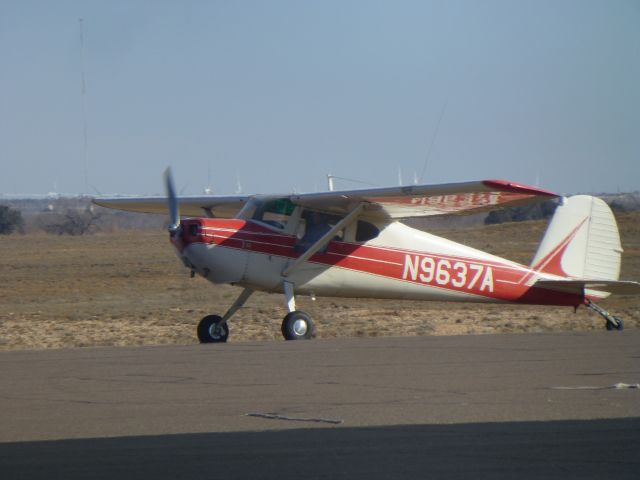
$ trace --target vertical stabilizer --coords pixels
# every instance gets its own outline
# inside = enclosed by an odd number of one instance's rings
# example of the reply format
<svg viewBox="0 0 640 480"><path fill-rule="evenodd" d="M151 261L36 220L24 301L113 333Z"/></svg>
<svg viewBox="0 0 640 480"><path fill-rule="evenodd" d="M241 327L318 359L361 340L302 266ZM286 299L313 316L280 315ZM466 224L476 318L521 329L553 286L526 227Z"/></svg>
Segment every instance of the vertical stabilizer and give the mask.
<svg viewBox="0 0 640 480"><path fill-rule="evenodd" d="M531 265L532 269L545 273L570 278L581 279L617 280L619 276L622 250L617 224L611 210L602 199L586 195L579 195L567 198L562 205L558 207L549 225Z"/></svg>

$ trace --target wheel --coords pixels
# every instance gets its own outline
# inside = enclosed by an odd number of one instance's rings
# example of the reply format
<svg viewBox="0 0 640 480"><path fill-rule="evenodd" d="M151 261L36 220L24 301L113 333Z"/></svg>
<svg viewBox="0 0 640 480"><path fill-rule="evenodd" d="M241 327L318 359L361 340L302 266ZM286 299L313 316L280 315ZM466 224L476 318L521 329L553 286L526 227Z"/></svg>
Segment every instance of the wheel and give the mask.
<svg viewBox="0 0 640 480"><path fill-rule="evenodd" d="M624 322L623 322L622 318L613 316L615 317L614 318L618 323L619 324L615 327L614 328L619 331L623 330L624 326Z"/></svg>
<svg viewBox="0 0 640 480"><path fill-rule="evenodd" d="M310 316L304 312L300 311L293 311L286 315L282 323L282 334L286 340L307 340L313 338L314 334L313 322Z"/></svg>
<svg viewBox="0 0 640 480"><path fill-rule="evenodd" d="M229 332L228 326L226 322L222 322L222 317L215 315L208 315L201 319L197 328L197 332L198 338L201 343L217 343L226 342L228 338Z"/></svg>
<svg viewBox="0 0 640 480"><path fill-rule="evenodd" d="M609 331L616 330L620 331L623 330L624 326L624 322L623 322L622 318L614 316L613 319L615 319L618 325L614 325L612 322L608 321L606 323L606 329Z"/></svg>

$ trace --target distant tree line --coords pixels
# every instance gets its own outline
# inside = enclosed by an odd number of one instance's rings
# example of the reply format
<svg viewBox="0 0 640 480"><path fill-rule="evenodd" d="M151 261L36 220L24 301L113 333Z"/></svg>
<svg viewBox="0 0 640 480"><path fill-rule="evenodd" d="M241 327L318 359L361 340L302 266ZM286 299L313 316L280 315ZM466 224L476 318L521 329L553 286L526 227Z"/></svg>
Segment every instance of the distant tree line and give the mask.
<svg viewBox="0 0 640 480"><path fill-rule="evenodd" d="M124 230L161 230L166 225L166 218L160 215L152 215L119 211L101 208L92 204L89 198L54 198L56 199L21 200L13 201L14 205L6 205L0 206L0 234L45 232L50 234L75 236L101 232L108 232Z"/></svg>
<svg viewBox="0 0 640 480"><path fill-rule="evenodd" d="M558 205L558 200L550 200L536 204L517 207L512 207L489 212L484 222L486 225L497 224L508 222L517 222L521 221L545 219L550 218L554 213Z"/></svg>
<svg viewBox="0 0 640 480"><path fill-rule="evenodd" d="M484 223L488 225L509 222L515 222L531 220L548 219L553 215L559 203L558 198L541 203L518 207L514 207L491 211L485 218ZM615 212L624 212L640 210L640 195L637 193L628 193L626 194L607 194L599 195L610 207Z"/></svg>

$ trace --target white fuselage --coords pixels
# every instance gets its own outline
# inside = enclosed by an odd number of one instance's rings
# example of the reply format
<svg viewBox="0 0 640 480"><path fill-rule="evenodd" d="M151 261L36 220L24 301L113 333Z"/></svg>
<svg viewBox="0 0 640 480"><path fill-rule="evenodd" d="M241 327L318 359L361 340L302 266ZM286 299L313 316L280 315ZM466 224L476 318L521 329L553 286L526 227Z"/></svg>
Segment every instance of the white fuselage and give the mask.
<svg viewBox="0 0 640 480"><path fill-rule="evenodd" d="M458 243L395 222L383 225L377 237L364 243L349 242L336 239L331 241L326 249L317 253L286 277L282 273L303 253L296 248L299 241L297 237L260 222L236 219L193 219L183 221L184 237L174 242L185 263L196 272L214 283L228 283L268 292L282 292L285 280L293 285L296 292L326 296L483 302L512 302L572 305L580 303L581 299L574 295L556 293L532 288L532 284L540 277L539 273L521 265Z"/></svg>

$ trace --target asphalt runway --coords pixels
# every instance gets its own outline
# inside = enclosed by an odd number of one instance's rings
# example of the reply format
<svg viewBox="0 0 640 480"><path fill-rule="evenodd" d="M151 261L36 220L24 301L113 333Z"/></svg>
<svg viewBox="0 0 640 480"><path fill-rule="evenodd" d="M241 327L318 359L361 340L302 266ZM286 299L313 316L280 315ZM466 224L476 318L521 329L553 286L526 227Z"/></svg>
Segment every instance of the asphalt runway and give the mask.
<svg viewBox="0 0 640 480"><path fill-rule="evenodd" d="M359 339L131 348L104 348L0 353L0 478L417 478L638 478L640 467L640 388L620 388L640 383L640 330L616 332Z"/></svg>

